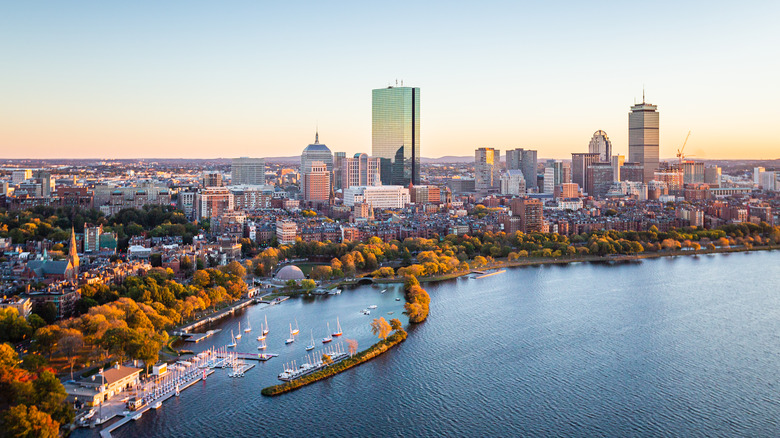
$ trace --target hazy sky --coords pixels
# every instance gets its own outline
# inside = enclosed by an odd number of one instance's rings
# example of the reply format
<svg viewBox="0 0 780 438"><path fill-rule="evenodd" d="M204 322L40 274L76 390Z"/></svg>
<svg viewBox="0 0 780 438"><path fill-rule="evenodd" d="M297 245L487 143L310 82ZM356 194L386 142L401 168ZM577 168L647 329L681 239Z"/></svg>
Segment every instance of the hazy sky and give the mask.
<svg viewBox="0 0 780 438"><path fill-rule="evenodd" d="M472 155L476 147L537 148L540 157L570 158L570 153L586 151L592 132L603 128L610 136L615 153L627 154L627 112L646 86L647 101L658 105L661 119L661 157L672 157L691 129L687 152L701 158L780 158L780 1L729 2L583 2L457 1L443 2L151 1L147 2L7 1L0 4L0 158L92 157L212 157L297 155L312 140L318 124L321 141L335 151L371 153L371 91L398 79L421 88L421 144L423 156Z"/></svg>

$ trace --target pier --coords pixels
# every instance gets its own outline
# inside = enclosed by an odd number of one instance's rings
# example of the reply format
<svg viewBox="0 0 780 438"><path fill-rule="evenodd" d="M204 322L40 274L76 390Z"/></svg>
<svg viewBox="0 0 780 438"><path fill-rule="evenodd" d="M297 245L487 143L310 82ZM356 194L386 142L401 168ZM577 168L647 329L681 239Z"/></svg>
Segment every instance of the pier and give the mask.
<svg viewBox="0 0 780 438"><path fill-rule="evenodd" d="M191 331L200 327L219 320L229 315L233 315L235 311L255 303L255 298L246 298L216 313L189 324L174 331L173 334L182 336L190 334Z"/></svg>
<svg viewBox="0 0 780 438"><path fill-rule="evenodd" d="M186 333L182 334L183 341L197 343L221 331L221 329L216 329L214 330L210 330L205 333Z"/></svg>

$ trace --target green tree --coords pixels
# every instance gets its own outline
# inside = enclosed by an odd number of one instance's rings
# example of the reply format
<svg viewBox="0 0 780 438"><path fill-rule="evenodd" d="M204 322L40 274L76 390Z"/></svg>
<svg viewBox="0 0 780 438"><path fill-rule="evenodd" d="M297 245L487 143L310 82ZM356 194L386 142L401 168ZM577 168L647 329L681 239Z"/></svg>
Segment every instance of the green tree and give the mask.
<svg viewBox="0 0 780 438"><path fill-rule="evenodd" d="M27 406L23 404L19 404L10 408L3 416L5 425L4 436L19 438L57 438L59 435L59 423L53 420L49 414L39 411L36 406Z"/></svg>

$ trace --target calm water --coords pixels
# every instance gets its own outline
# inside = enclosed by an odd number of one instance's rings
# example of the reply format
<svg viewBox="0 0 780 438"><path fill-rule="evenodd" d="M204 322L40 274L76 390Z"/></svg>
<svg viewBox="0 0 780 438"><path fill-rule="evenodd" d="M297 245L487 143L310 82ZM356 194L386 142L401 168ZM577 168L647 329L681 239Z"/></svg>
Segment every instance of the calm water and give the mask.
<svg viewBox="0 0 780 438"><path fill-rule="evenodd" d="M778 436L780 413L780 252L655 259L629 264L583 264L522 268L479 280L459 279L427 287L432 299L429 321L411 328L408 340L394 351L330 379L276 398L263 398L259 389L274 382L284 361L303 356L311 327L318 338L324 336L324 324L339 315L346 337L358 339L362 350L372 342L368 322L377 315L399 317L401 291L394 288L381 295L379 287L362 287L344 292L341 296L309 301L295 300L270 308L252 307L232 321L223 321L221 336L197 346L197 350L225 343L238 320L251 321L254 332L240 341L238 351L256 351L256 333L265 314L271 326L268 352L285 354L253 369L242 379L231 379L220 369L207 380L113 434L120 437L327 436ZM296 317L302 334L292 347L282 345ZM357 312L369 304L380 305L369 318Z"/></svg>

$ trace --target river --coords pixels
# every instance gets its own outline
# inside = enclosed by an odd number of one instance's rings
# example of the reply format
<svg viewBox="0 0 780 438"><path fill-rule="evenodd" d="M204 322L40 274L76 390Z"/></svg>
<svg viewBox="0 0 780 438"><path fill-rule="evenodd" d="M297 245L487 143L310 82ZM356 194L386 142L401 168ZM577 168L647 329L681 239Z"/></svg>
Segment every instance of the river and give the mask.
<svg viewBox="0 0 780 438"><path fill-rule="evenodd" d="M630 263L584 263L516 268L482 279L462 278L425 286L432 297L430 315L426 323L410 327L408 341L374 360L329 379L272 399L259 395L263 386L274 384L284 362L302 357L312 329L317 343L338 315L347 338L357 339L362 350L374 342L368 324L373 317L402 317L401 287L363 286L345 290L340 296L311 299L293 299L273 307L254 306L219 324L222 333L190 348L197 351L227 342L238 321L251 323L253 331L240 340L237 351L256 352L256 335L265 316L271 327L267 352L283 354L247 372L245 378L229 378L223 369L129 425L114 432L115 437L326 436L776 436L780 426L780 251L649 259ZM300 328L299 339L290 347L282 343L296 317ZM358 312L371 303L380 306L368 317ZM95 432L79 431L76 436L93 436Z"/></svg>

